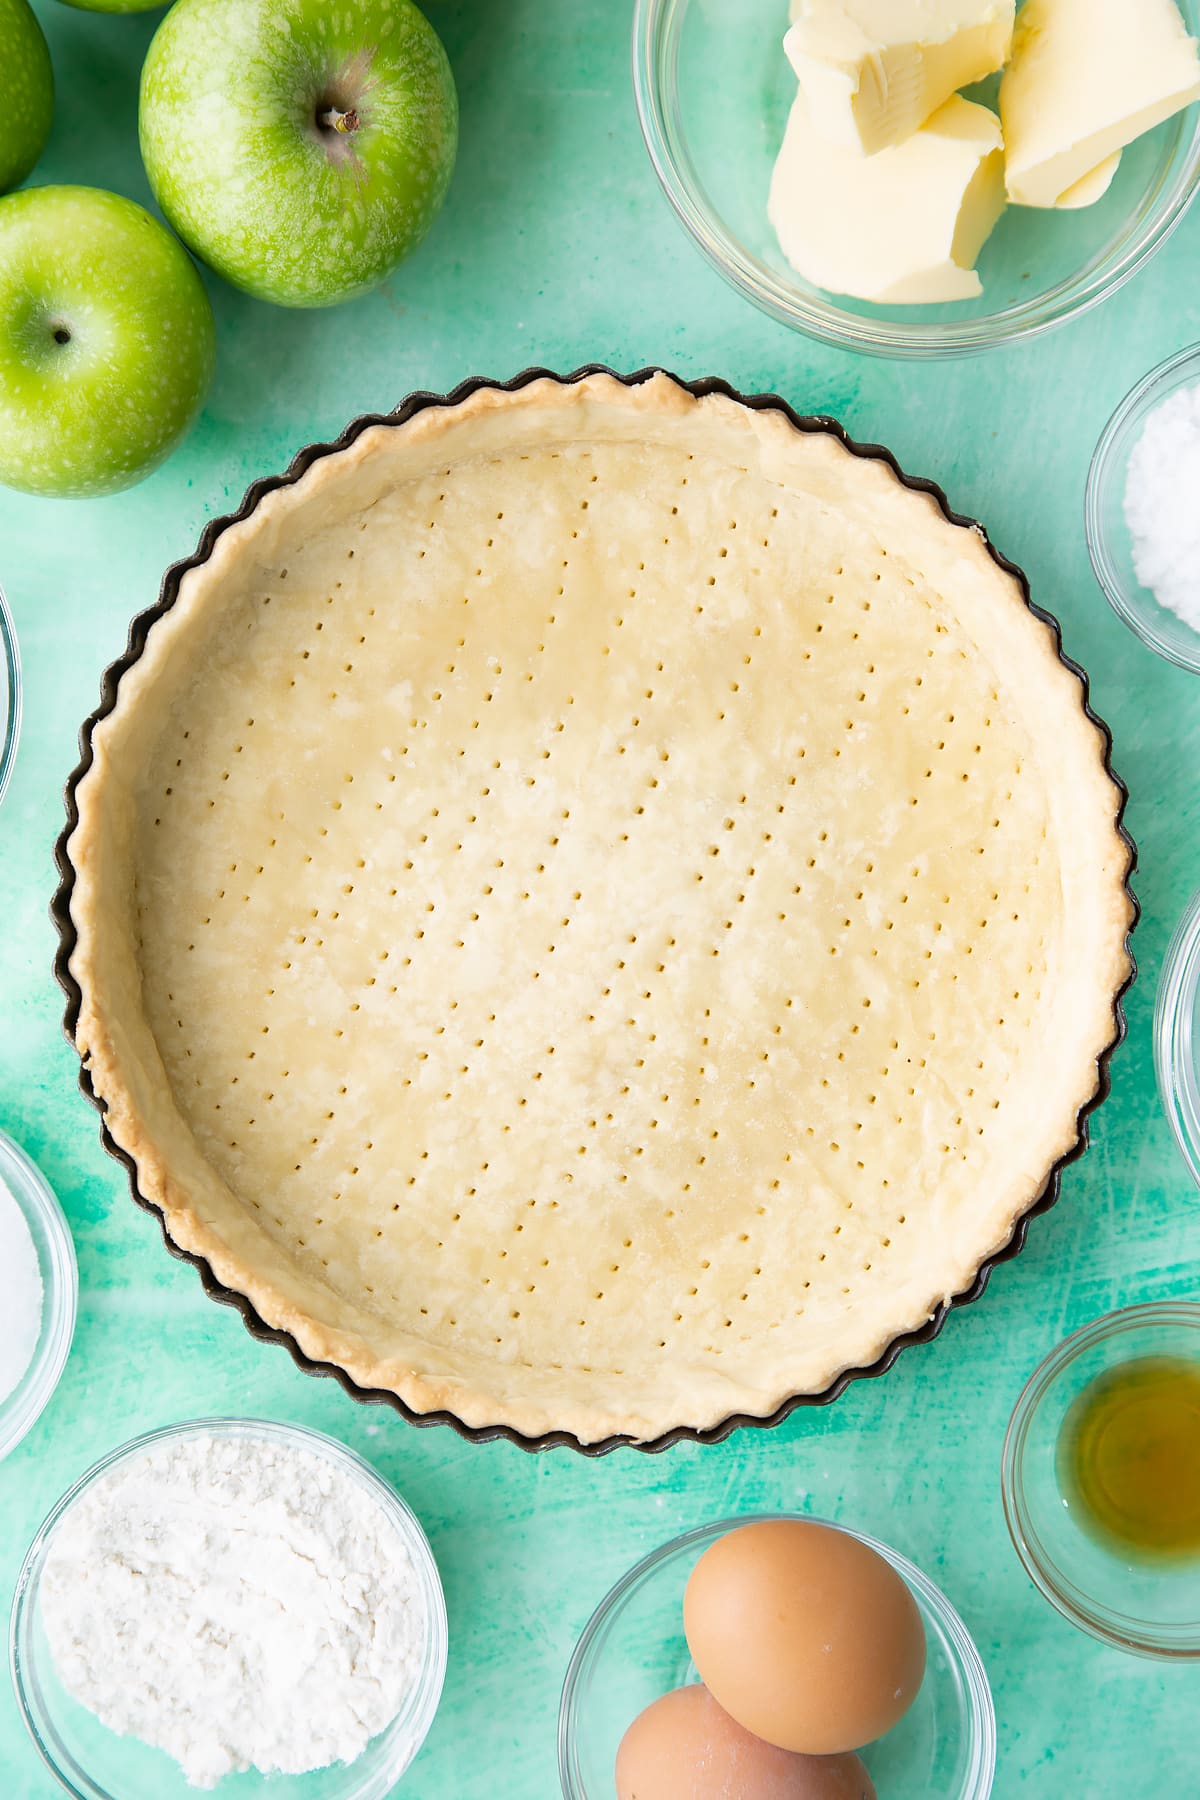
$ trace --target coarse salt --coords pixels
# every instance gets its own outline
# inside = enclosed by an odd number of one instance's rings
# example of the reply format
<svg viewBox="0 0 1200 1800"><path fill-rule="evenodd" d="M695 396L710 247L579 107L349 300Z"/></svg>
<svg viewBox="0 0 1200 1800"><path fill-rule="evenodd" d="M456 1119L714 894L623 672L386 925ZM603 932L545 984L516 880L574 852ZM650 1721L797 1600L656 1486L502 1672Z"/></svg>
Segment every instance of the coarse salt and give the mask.
<svg viewBox="0 0 1200 1800"><path fill-rule="evenodd" d="M1176 391L1150 413L1129 458L1124 501L1125 516L1132 540L1134 566L1138 581L1153 593L1158 602L1200 632L1200 384Z"/></svg>
<svg viewBox="0 0 1200 1800"><path fill-rule="evenodd" d="M43 1286L35 1245L25 1216L10 1190L0 1181L0 1351L0 1404L7 1399L18 1386L30 1365L40 1336L43 1307Z"/></svg>

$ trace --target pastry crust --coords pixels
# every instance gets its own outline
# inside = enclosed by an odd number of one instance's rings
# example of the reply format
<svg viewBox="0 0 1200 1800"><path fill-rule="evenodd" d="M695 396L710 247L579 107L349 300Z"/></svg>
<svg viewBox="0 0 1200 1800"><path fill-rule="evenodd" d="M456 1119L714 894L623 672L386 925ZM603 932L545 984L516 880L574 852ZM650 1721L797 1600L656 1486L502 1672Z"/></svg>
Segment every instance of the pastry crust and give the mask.
<svg viewBox="0 0 1200 1800"><path fill-rule="evenodd" d="M221 532L125 673L77 792L70 971L82 994L75 1037L111 1133L172 1238L310 1357L423 1411L590 1443L761 1416L873 1359L972 1283L1077 1141L1128 974L1129 859L1103 739L1053 636L975 531L835 436L656 375L633 388L600 374L493 390L366 430Z"/></svg>

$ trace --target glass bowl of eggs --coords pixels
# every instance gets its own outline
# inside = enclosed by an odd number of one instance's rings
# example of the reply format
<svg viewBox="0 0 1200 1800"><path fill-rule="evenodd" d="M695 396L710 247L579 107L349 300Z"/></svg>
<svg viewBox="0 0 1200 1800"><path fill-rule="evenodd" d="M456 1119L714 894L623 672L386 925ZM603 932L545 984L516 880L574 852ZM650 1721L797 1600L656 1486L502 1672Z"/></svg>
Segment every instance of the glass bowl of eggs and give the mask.
<svg viewBox="0 0 1200 1800"><path fill-rule="evenodd" d="M728 1519L691 1530L646 1556L614 1586L585 1627L565 1677L559 1716L559 1771L564 1800L612 1799L669 1800L695 1790L700 1769L716 1794L736 1791L743 1800L786 1792L812 1800L988 1800L997 1756L995 1718L986 1672L968 1631L945 1595L904 1556L870 1537L804 1514L777 1514Z"/></svg>
<svg viewBox="0 0 1200 1800"><path fill-rule="evenodd" d="M879 108L855 114L856 141L845 141L852 80L861 74L856 101L870 97L873 79L885 115L895 95L903 108L940 56L922 62L919 45L895 51L863 41L845 69L820 61L823 45L789 40L799 66L807 69L808 152L797 163L791 195L770 201L778 161L799 86L782 41L790 25L787 0L636 0L633 51L635 92L644 139L666 196L697 246L728 282L779 321L844 349L917 359L971 353L1031 337L1086 311L1122 287L1168 238L1200 187L1200 108L1180 104L1189 93L1186 36L1200 29L1200 0L1143 0L1137 7L1106 6L1102 24L1089 16L1088 0L1059 10L1058 49L1052 58L1031 54L1018 85L1009 85L1007 168L997 119L1000 62L1009 55L1007 81L1017 84L1017 53L1003 42L1003 5L977 10L1001 22L1000 35L974 44L963 33L949 78L966 96L951 96L941 128L920 127L938 142L905 139L876 153L897 159L894 169L864 172L847 161L878 141ZM947 191L922 185L934 166L955 191L942 235L929 241L959 298L910 304L916 244ZM1061 107L1066 143L1089 99L1096 110L1094 134L1083 133L1106 151L1091 170L1060 169L1061 157L1036 162L1041 120L1052 126ZM776 224L793 220L792 262L782 251ZM1033 16L1042 0L1024 0L1031 46L1039 34ZM1138 90L1111 74L1138 62ZM1023 147L1016 121L1019 112L1036 127ZM1030 202L1003 207L1005 182ZM979 281L960 280L951 264L977 268ZM868 299L833 291L834 281L869 293ZM1117 163L1106 147L1128 139ZM1072 185L1052 193L1059 173ZM966 78L990 68L982 85ZM877 297L902 291L906 303Z"/></svg>

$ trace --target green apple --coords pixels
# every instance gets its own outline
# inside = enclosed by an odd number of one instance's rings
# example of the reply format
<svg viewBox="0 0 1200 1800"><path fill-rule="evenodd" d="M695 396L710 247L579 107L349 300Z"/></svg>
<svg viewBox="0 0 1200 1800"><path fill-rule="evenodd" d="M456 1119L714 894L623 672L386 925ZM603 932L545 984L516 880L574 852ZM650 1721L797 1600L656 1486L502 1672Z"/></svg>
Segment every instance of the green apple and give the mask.
<svg viewBox="0 0 1200 1800"><path fill-rule="evenodd" d="M139 119L142 154L153 191L165 216L195 253L230 282L262 299L292 306L321 306L353 297L380 282L425 233L444 199L457 147L457 100L451 69L438 36L410 0L177 0L155 33L142 73Z"/></svg>
<svg viewBox="0 0 1200 1800"><path fill-rule="evenodd" d="M193 421L211 378L215 353L214 316L200 276L183 247L141 207L115 194L83 187L51 186L25 189L0 201L0 482L35 494L94 495L132 485L162 460Z"/></svg>
<svg viewBox="0 0 1200 1800"><path fill-rule="evenodd" d="M53 71L44 34L27 0L0 0L0 194L17 185L29 174L42 151L50 129L54 97Z"/></svg>

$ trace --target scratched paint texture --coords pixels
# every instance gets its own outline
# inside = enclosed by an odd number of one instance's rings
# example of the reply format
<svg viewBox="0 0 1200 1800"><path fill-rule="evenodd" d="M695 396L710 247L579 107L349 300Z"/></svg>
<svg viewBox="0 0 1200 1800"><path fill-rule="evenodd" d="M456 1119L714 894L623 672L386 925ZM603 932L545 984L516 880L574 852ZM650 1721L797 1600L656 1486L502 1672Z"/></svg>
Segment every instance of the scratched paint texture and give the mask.
<svg viewBox="0 0 1200 1800"><path fill-rule="evenodd" d="M78 1334L64 1381L38 1427L0 1469L0 1606L6 1611L24 1544L61 1490L98 1456L133 1433L201 1412L245 1411L305 1422L342 1436L403 1490L427 1526L446 1581L452 1645L444 1708L402 1791L413 1800L551 1800L558 1689L573 1642L595 1602L631 1561L675 1531L726 1512L807 1505L889 1539L944 1583L976 1636L994 1683L1000 1734L999 1800L1199 1792L1194 1672L1126 1659L1076 1634L1038 1599L1008 1548L996 1474L1004 1422L1026 1372L1068 1330L1114 1304L1191 1292L1200 1212L1158 1107L1151 1063L1151 1002L1166 940L1200 873L1194 757L1200 744L1200 682L1153 659L1116 624L1090 578L1080 518L1087 458L1112 405L1153 362L1200 335L1200 217L1190 220L1132 288L1096 314L1033 346L943 367L888 365L821 349L765 320L721 284L682 237L657 189L639 140L628 78L629 0L430 0L453 60L462 96L462 155L447 209L424 246L376 296L335 313L280 314L211 283L221 345L217 380L199 428L166 468L128 496L62 504L0 493L0 569L23 643L28 713L17 772L0 817L0 1122L38 1159L61 1196L76 1235L83 1283ZM1087 1158L1067 1174L1060 1206L1034 1226L1026 1254L996 1274L984 1302L953 1318L940 1340L824 1411L802 1411L773 1435L742 1432L720 1447L589 1462L564 1454L534 1460L502 1443L480 1449L354 1405L334 1384L302 1377L282 1351L253 1344L235 1315L204 1300L196 1275L164 1254L155 1224L130 1204L120 1170L102 1154L61 1028L47 911L62 784L103 666L122 648L127 620L154 597L161 571L259 474L280 469L303 442L334 435L350 415L480 372L503 377L536 360L565 369L594 358L628 369L657 360L690 377L716 371L746 389L775 388L800 409L836 413L857 436L888 443L911 471L935 477L1030 574L1035 595L1062 618L1068 649L1090 669L1096 706L1112 724L1141 858L1140 980L1128 1005L1130 1031ZM149 201L135 146L136 77L155 18L102 18L39 0L59 76L58 117L37 181L87 180ZM8 1690L0 1687L0 1796L44 1800L53 1786L27 1744Z"/></svg>

